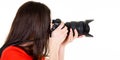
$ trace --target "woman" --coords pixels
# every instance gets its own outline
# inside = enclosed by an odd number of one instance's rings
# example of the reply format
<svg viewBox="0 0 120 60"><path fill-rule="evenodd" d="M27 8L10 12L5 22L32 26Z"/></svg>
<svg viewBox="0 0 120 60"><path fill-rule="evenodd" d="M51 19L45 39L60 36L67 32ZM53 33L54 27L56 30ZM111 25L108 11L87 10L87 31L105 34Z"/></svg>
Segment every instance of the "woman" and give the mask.
<svg viewBox="0 0 120 60"><path fill-rule="evenodd" d="M44 57L48 56L49 58L49 60L63 60L64 47L70 42L74 39L78 37L78 34L75 28L75 35L73 38L73 34L71 29L70 28L70 33L68 37L67 38L67 33L68 31L66 26L63 28L62 28L64 25L63 21L51 34L51 38L50 35L50 28L52 27L50 15L50 11L48 7L45 5L41 3L37 2L30 1L25 3L19 8L19 9L15 17L13 22L8 36L6 41L2 47L0 53L0 60L48 60Z"/></svg>

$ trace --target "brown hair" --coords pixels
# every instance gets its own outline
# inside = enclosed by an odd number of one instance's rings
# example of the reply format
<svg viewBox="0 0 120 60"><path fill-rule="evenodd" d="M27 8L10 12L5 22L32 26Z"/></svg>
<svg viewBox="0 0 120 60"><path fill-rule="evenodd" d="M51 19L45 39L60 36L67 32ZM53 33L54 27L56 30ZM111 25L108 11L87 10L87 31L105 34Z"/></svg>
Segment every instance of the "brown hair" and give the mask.
<svg viewBox="0 0 120 60"><path fill-rule="evenodd" d="M50 11L48 7L42 3L38 2L29 1L29 2L24 3L19 9L15 17L10 30L9 34L5 43L2 48L3 51L6 47L15 43L17 43L17 45L19 45L23 43L27 43L27 42L31 41L33 42L32 47L31 46L32 52L33 60L41 60L41 58L47 54L48 45L50 32L50 20L51 22L50 15ZM30 40L31 38L32 36L32 40ZM0 55L2 53L1 51Z"/></svg>

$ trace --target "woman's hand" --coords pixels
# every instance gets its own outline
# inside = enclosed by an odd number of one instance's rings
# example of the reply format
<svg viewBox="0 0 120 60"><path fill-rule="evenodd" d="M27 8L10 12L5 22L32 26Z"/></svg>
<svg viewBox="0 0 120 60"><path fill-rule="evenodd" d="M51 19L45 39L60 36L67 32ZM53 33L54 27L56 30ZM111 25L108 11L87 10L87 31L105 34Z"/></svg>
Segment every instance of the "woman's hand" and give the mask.
<svg viewBox="0 0 120 60"><path fill-rule="evenodd" d="M70 29L70 33L69 34L67 38L66 36L66 39L62 42L61 46L65 46L69 43L73 41L74 39L82 37L83 36L78 36L78 33L76 29L74 29L75 35L73 37L73 33L72 29Z"/></svg>
<svg viewBox="0 0 120 60"><path fill-rule="evenodd" d="M63 29L64 23L62 22L52 33L50 39L51 42L57 45L60 45L65 39L67 35L67 31L68 32L66 25Z"/></svg>

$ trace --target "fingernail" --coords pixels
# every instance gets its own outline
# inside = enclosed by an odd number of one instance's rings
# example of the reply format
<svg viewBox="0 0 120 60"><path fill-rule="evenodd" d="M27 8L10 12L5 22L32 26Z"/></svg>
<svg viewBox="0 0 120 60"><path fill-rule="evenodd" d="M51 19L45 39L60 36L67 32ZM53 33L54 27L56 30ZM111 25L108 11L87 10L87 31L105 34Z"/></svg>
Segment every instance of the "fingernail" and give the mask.
<svg viewBox="0 0 120 60"><path fill-rule="evenodd" d="M75 28L74 31L76 30Z"/></svg>

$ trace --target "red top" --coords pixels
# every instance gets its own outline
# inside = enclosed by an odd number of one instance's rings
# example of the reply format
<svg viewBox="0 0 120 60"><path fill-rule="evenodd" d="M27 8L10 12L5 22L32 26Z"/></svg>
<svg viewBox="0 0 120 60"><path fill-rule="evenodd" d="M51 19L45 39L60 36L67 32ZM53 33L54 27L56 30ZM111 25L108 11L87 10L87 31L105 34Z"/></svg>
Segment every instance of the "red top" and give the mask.
<svg viewBox="0 0 120 60"><path fill-rule="evenodd" d="M25 51L18 47L14 46L10 46L6 48L5 48L2 53L0 60L33 60L31 56L28 55ZM44 59L43 58L43 60L44 60Z"/></svg>

